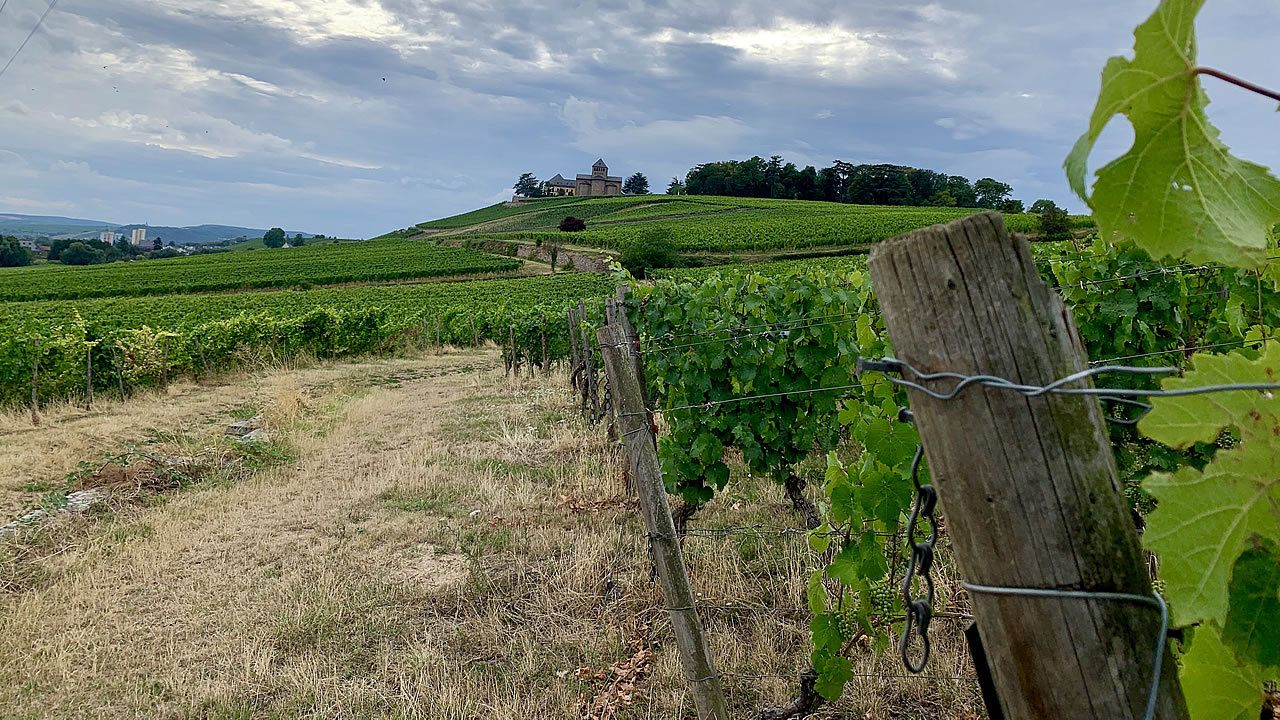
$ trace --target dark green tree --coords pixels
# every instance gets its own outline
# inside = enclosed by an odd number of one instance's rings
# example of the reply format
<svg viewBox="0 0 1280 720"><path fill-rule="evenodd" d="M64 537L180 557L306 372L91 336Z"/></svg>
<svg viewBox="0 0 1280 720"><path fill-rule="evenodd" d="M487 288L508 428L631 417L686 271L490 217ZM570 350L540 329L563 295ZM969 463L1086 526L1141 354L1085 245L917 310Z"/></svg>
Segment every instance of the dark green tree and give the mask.
<svg viewBox="0 0 1280 720"><path fill-rule="evenodd" d="M294 247L300 247L305 246L306 242L305 239L301 233L297 233L291 242Z"/></svg>
<svg viewBox="0 0 1280 720"><path fill-rule="evenodd" d="M973 188L977 197L977 207L991 209L997 209L1008 199L1012 192L1012 186L987 177L974 182Z"/></svg>
<svg viewBox="0 0 1280 720"><path fill-rule="evenodd" d="M105 256L102 250L91 247L80 241L74 241L64 250L60 254L60 261L67 265L87 265L105 262Z"/></svg>
<svg viewBox="0 0 1280 720"><path fill-rule="evenodd" d="M636 172L625 180L623 187L623 192L628 194L637 195L649 194L649 184L646 176L640 172Z"/></svg>
<svg viewBox="0 0 1280 720"><path fill-rule="evenodd" d="M516 195L528 198L541 197L541 189L537 179L533 173L527 172L522 174L513 186Z"/></svg>
<svg viewBox="0 0 1280 720"><path fill-rule="evenodd" d="M286 239L286 235L283 229L278 227L273 227L266 232L263 237L264 245L269 248L279 248L283 246Z"/></svg>
<svg viewBox="0 0 1280 720"><path fill-rule="evenodd" d="M680 181L677 177L672 177L670 182L666 191L666 195L681 195L685 194L685 184Z"/></svg>
<svg viewBox="0 0 1280 720"><path fill-rule="evenodd" d="M977 207L977 195L972 184L971 184L967 177L956 175L948 177L947 190L956 201L955 205L958 207L966 207L968 208Z"/></svg>
<svg viewBox="0 0 1280 720"><path fill-rule="evenodd" d="M943 189L929 198L927 205L941 207L956 207L958 202L948 189Z"/></svg>
<svg viewBox="0 0 1280 720"><path fill-rule="evenodd" d="M906 172L906 178L912 189L912 205L932 205L931 199L947 189L948 177L942 173L927 169L910 168Z"/></svg>
<svg viewBox="0 0 1280 720"><path fill-rule="evenodd" d="M155 251L162 249L164 247L162 239L159 235L153 241L152 250Z"/></svg>
<svg viewBox="0 0 1280 720"><path fill-rule="evenodd" d="M31 251L21 246L17 237L0 237L0 267L11 267L28 266L33 262L33 255Z"/></svg>
<svg viewBox="0 0 1280 720"><path fill-rule="evenodd" d="M1019 214L1025 212L1024 205L1021 200L1013 199L1007 199L1002 201L999 204L996 209L1004 213Z"/></svg>
<svg viewBox="0 0 1280 720"><path fill-rule="evenodd" d="M1030 207L1029 212L1037 214L1043 213L1052 208L1056 208L1056 204L1051 200L1045 199L1038 199Z"/></svg>

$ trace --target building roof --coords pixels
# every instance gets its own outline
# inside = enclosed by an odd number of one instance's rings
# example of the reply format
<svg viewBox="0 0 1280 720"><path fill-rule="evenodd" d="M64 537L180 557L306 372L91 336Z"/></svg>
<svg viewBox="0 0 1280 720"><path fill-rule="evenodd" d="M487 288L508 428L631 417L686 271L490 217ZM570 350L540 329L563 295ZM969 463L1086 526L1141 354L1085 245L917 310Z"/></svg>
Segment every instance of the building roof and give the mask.
<svg viewBox="0 0 1280 720"><path fill-rule="evenodd" d="M571 187L576 186L576 183L563 177L558 173L553 177L547 181L548 185L555 186L567 186Z"/></svg>
<svg viewBox="0 0 1280 720"><path fill-rule="evenodd" d="M599 176L588 174L577 174L576 177L579 180L601 180L618 182L622 182L624 179L619 176Z"/></svg>
<svg viewBox="0 0 1280 720"><path fill-rule="evenodd" d="M601 157L594 163L592 167L608 167Z"/></svg>

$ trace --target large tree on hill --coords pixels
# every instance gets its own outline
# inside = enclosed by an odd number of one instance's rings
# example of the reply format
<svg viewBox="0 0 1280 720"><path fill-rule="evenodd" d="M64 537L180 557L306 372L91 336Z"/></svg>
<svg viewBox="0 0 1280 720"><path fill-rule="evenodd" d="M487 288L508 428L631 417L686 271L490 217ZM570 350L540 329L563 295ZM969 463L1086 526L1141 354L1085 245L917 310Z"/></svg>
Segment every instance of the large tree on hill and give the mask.
<svg viewBox="0 0 1280 720"><path fill-rule="evenodd" d="M666 195L683 195L686 191L685 185L676 177L672 177L670 182L666 191Z"/></svg>
<svg viewBox="0 0 1280 720"><path fill-rule="evenodd" d="M1052 200L1046 199L1038 199L1033 203L1029 209L1029 213L1039 214L1043 213L1051 209L1056 208L1056 204Z"/></svg>
<svg viewBox="0 0 1280 720"><path fill-rule="evenodd" d="M528 198L541 197L541 187L536 177L531 172L527 172L520 175L513 187L517 196Z"/></svg>
<svg viewBox="0 0 1280 720"><path fill-rule="evenodd" d="M887 164L854 166L850 172L846 201L857 204L880 205L912 205L912 187L907 178L907 168Z"/></svg>
<svg viewBox="0 0 1280 720"><path fill-rule="evenodd" d="M1013 188L1009 185L987 177L974 182L973 188L977 196L977 207L991 209L999 209L1001 204L1008 200Z"/></svg>
<svg viewBox="0 0 1280 720"><path fill-rule="evenodd" d="M160 250L164 247L162 239L159 235L153 241L152 251Z"/></svg>
<svg viewBox="0 0 1280 720"><path fill-rule="evenodd" d="M283 246L286 240L286 235L284 229L277 227L273 227L266 232L263 237L264 245L269 248L279 248Z"/></svg>
<svg viewBox="0 0 1280 720"><path fill-rule="evenodd" d="M636 172L625 180L623 187L623 192L628 194L637 195L649 194L649 184L646 176L640 172Z"/></svg>

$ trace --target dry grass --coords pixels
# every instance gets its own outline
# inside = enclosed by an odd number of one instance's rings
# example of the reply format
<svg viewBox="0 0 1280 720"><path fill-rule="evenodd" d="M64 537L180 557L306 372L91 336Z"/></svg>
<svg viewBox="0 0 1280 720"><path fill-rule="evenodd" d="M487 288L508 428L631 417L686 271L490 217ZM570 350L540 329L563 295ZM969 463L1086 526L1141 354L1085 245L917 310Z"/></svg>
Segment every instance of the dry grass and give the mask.
<svg viewBox="0 0 1280 720"><path fill-rule="evenodd" d="M0 600L0 717L301 717L574 718L602 692L631 699L619 718L694 718L658 589L650 584L641 520L621 485L619 461L600 431L578 421L564 378L508 381L496 370L496 353L488 352L278 371L269 378L149 397L87 416L50 407L43 427L72 457L62 458L20 428L17 418L0 418L0 469L26 473L18 482L59 476L83 456L103 452L111 440L152 427L180 429L186 443L199 444L240 408L259 413L284 436L292 462L264 467L232 482L203 485L170 494L163 504L113 513L39 531L62 542L29 542L36 566L45 577ZM801 611L705 613L713 651L737 714L789 699L797 687L792 678L740 676L794 674L806 665L808 616ZM898 679L900 667L892 657L860 656L855 671L870 675L852 682L844 700L813 717L964 718L980 704L956 622L937 622L930 675L965 679ZM801 609L804 576L815 561L801 538L690 538L685 544L692 581L706 603ZM797 524L779 488L742 477L694 519L694 526Z"/></svg>

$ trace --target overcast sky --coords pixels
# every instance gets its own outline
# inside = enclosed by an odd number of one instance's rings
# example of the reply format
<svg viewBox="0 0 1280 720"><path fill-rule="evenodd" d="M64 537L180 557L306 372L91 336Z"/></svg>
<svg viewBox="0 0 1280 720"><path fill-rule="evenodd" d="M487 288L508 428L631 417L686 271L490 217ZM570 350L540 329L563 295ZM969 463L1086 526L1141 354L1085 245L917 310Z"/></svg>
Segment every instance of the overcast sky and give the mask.
<svg viewBox="0 0 1280 720"><path fill-rule="evenodd" d="M958 0L954 2L769 0L639 1L518 3L483 0L62 0L0 82L0 212L66 215L123 223L273 225L358 238L485 205L507 196L518 173L573 176L602 155L615 175L643 171L657 192L696 163L777 153L798 164L890 162L1009 182L1020 199L1050 198L1081 209L1067 189L1060 162L1086 125L1106 57L1129 51L1133 27L1155 9L1156 0ZM1280 4L1252 0L1209 0L1200 21L1201 62L1280 88L1274 48L1280 35ZM1208 79L1211 115L1236 153L1273 167L1280 165L1280 118L1273 103ZM0 66L13 54L44 10L46 0L9 0L0 14ZM1096 166L1127 146L1131 133L1114 122L1094 158Z"/></svg>

